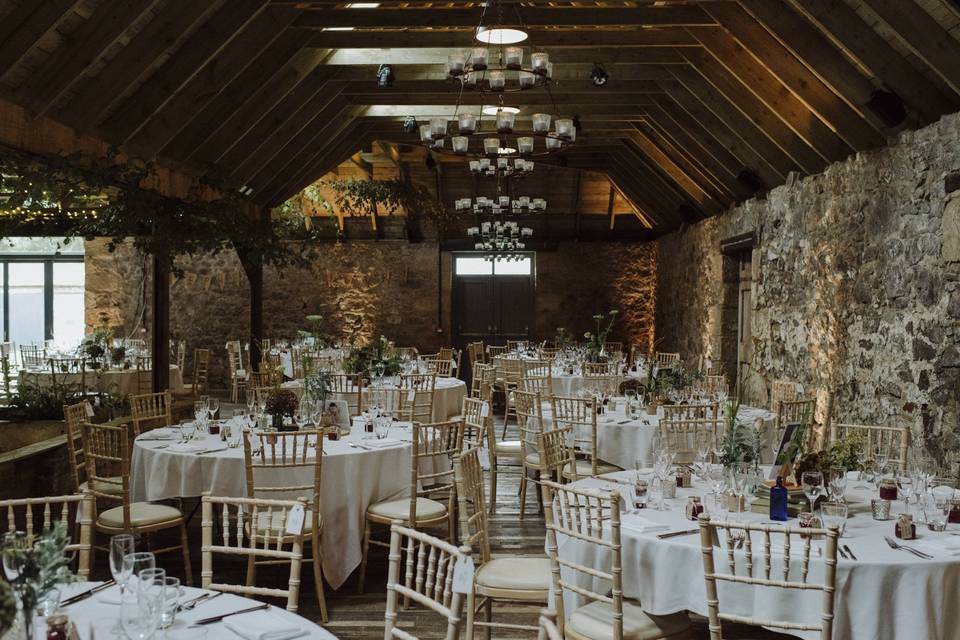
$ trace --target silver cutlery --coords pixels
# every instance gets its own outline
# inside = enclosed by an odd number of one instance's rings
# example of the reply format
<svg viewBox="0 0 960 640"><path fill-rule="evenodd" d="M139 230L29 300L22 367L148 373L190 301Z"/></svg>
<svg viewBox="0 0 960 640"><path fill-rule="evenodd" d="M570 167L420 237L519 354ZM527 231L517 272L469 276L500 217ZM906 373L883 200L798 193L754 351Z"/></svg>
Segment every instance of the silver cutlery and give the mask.
<svg viewBox="0 0 960 640"><path fill-rule="evenodd" d="M700 528L695 528L697 529L693 529L664 533L656 535L658 539L669 539L669 538L686 536L695 534L700 532Z"/></svg>
<svg viewBox="0 0 960 640"><path fill-rule="evenodd" d="M220 596L224 592L219 592L215 593L206 593L193 599L178 605L177 612L193 610L197 605L205 603Z"/></svg>
<svg viewBox="0 0 960 640"><path fill-rule="evenodd" d="M837 550L842 559L850 559L843 549L842 546L838 545Z"/></svg>
<svg viewBox="0 0 960 640"><path fill-rule="evenodd" d="M884 536L884 539L890 548L897 550L904 550L909 552L920 558L931 559L934 557L912 547L906 546L898 543L889 537Z"/></svg>
<svg viewBox="0 0 960 640"><path fill-rule="evenodd" d="M75 595L63 600L60 604L62 606L67 606L88 598L115 585L116 584L114 580L109 580L97 586Z"/></svg>
<svg viewBox="0 0 960 640"><path fill-rule="evenodd" d="M272 606L268 603L220 615L195 621L191 624L198 625L204 625L222 621L225 618L246 613L261 610L268 609Z"/></svg>
<svg viewBox="0 0 960 640"><path fill-rule="evenodd" d="M858 559L851 549L848 545L843 545L843 548L850 557L852 559L856 561Z"/></svg>

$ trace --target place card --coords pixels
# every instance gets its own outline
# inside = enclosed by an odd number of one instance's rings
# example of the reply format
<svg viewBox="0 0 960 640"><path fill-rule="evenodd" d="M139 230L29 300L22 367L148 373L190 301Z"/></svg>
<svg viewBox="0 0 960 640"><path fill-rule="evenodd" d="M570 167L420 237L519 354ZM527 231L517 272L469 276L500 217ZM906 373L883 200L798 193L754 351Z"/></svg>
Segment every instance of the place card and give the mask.
<svg viewBox="0 0 960 640"><path fill-rule="evenodd" d="M298 536L302 534L305 517L305 512L302 504L297 504L291 508L287 515L285 529L286 527L286 534Z"/></svg>
<svg viewBox="0 0 960 640"><path fill-rule="evenodd" d="M473 587L475 569L473 561L471 557L467 556L457 560L454 567L452 588L455 593L468 594L472 591Z"/></svg>

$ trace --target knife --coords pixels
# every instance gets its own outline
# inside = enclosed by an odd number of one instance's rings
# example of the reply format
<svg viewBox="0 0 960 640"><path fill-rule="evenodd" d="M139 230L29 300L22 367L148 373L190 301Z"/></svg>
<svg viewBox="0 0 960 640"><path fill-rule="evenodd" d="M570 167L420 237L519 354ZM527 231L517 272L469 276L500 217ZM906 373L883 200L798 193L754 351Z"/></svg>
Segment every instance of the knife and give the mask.
<svg viewBox="0 0 960 640"><path fill-rule="evenodd" d="M252 607L241 610L199 620L193 622L192 625L204 625L222 621L224 618L260 610L268 609L272 606L269 604L262 604L257 606Z"/></svg>
<svg viewBox="0 0 960 640"><path fill-rule="evenodd" d="M59 604L62 606L66 606L90 597L93 595L111 587L116 584L114 580L110 580L97 586L75 595L64 600Z"/></svg>
<svg viewBox="0 0 960 640"><path fill-rule="evenodd" d="M854 560L858 560L857 558L848 545L843 545L843 547L847 554Z"/></svg>
<svg viewBox="0 0 960 640"><path fill-rule="evenodd" d="M685 530L680 531L670 532L656 535L658 539L667 539L675 537L679 537L683 536L692 535L700 532L699 528L695 529Z"/></svg>

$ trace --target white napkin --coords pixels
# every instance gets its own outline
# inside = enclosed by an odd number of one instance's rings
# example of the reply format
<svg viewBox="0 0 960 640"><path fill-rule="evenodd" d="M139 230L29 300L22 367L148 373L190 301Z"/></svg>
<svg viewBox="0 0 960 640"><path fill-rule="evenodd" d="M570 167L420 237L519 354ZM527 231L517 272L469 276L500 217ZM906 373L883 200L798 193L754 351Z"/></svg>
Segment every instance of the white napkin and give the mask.
<svg viewBox="0 0 960 640"><path fill-rule="evenodd" d="M105 604L118 605L122 604L120 587L116 585L97 593L95 597L97 601ZM130 591L124 591L124 598L129 598L133 597Z"/></svg>
<svg viewBox="0 0 960 640"><path fill-rule="evenodd" d="M381 448L393 446L402 443L402 441L397 439L389 438L382 439L373 439L365 440L361 443L365 445L376 448Z"/></svg>
<svg viewBox="0 0 960 640"><path fill-rule="evenodd" d="M172 451L188 453L201 451L210 448L206 445L201 443L190 442L186 443L177 443L170 446L168 450Z"/></svg>
<svg viewBox="0 0 960 640"><path fill-rule="evenodd" d="M670 527L666 524L653 521L634 514L621 514L621 528L630 530L639 533L645 534L668 530Z"/></svg>
<svg viewBox="0 0 960 640"><path fill-rule="evenodd" d="M308 634L309 630L297 625L294 621L266 610L262 610L245 614L228 617L223 620L224 626L246 640L288 640Z"/></svg>

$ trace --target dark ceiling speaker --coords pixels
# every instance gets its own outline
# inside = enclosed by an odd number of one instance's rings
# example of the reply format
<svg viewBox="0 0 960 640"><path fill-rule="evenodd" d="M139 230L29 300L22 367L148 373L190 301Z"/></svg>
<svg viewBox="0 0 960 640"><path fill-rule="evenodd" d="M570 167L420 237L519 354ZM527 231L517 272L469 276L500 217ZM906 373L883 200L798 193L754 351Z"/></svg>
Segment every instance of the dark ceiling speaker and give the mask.
<svg viewBox="0 0 960 640"><path fill-rule="evenodd" d="M394 80L394 74L390 65L386 64L381 64L378 69L377 76L377 83L379 88L389 88L393 86Z"/></svg>
<svg viewBox="0 0 960 640"><path fill-rule="evenodd" d="M886 126L892 128L897 126L904 122L907 117L907 112L904 104L899 95L892 91L884 89L875 89L872 93L866 105Z"/></svg>
<svg viewBox="0 0 960 640"><path fill-rule="evenodd" d="M595 63L590 74L590 79L594 86L599 87L606 85L609 79L609 75L606 71L603 66L598 63Z"/></svg>
<svg viewBox="0 0 960 640"><path fill-rule="evenodd" d="M766 186L760 176L755 171L748 167L744 167L737 175L736 178L740 183L746 186L754 193L765 190Z"/></svg>

